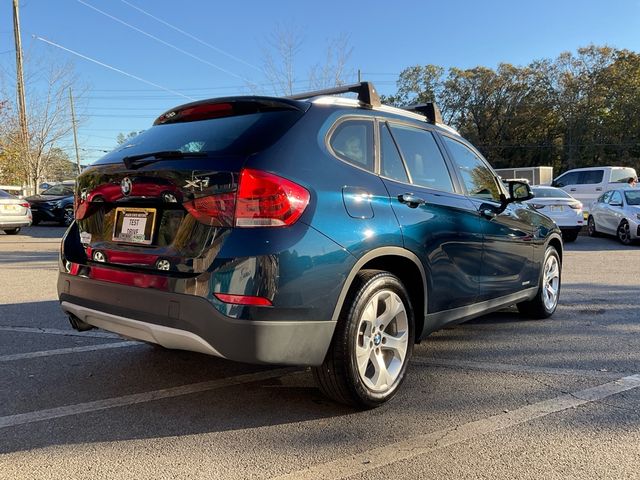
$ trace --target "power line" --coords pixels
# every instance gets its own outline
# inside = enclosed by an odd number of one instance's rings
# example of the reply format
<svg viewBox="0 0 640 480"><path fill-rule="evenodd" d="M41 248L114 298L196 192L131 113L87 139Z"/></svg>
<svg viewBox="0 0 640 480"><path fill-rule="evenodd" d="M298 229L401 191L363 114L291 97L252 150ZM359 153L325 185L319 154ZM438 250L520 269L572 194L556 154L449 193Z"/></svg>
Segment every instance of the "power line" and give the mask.
<svg viewBox="0 0 640 480"><path fill-rule="evenodd" d="M231 54L197 37L157 17L137 6L125 0L120 0L125 4L161 23L178 32L208 47L213 50L230 58L244 64L261 72L264 73L262 69Z"/></svg>
<svg viewBox="0 0 640 480"><path fill-rule="evenodd" d="M222 72L240 79L246 82L251 83L248 79L204 59L163 40L156 36L134 26L116 17L107 13L88 3L83 0L76 0L81 4L109 18L154 40L179 52L214 68Z"/></svg>
<svg viewBox="0 0 640 480"><path fill-rule="evenodd" d="M91 62L99 65L122 74L126 76L173 94L190 100L195 100L195 99L176 91L172 90L139 77L107 64L94 59L46 39L37 35L33 35L33 38L73 54Z"/></svg>

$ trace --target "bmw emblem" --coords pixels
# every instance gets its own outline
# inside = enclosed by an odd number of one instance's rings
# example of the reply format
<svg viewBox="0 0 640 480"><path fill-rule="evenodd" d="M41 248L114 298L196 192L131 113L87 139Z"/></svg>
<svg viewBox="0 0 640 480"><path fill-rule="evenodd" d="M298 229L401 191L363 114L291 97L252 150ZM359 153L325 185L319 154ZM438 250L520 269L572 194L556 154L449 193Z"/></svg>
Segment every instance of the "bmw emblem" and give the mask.
<svg viewBox="0 0 640 480"><path fill-rule="evenodd" d="M125 177L121 182L121 189L122 193L126 196L130 194L132 188L132 184L131 180L127 177Z"/></svg>

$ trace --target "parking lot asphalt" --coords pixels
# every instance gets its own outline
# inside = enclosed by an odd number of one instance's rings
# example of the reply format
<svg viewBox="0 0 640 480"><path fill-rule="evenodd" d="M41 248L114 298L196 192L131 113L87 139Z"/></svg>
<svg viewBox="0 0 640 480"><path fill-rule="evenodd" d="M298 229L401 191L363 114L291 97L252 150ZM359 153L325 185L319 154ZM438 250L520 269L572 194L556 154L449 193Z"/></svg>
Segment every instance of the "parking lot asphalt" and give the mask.
<svg viewBox="0 0 640 480"><path fill-rule="evenodd" d="M361 412L330 402L319 393L306 369L246 365L193 353L161 349L96 330L83 333L73 331L58 306L56 293L57 255L62 227L29 227L16 236L0 235L0 479L277 478L367 479L464 478L509 479L640 478L640 246L623 247L615 239L580 237L575 243L567 244L563 261L563 283L558 310L551 319L539 321L522 320L513 307L436 333L416 347L407 379L396 399L378 409Z"/></svg>

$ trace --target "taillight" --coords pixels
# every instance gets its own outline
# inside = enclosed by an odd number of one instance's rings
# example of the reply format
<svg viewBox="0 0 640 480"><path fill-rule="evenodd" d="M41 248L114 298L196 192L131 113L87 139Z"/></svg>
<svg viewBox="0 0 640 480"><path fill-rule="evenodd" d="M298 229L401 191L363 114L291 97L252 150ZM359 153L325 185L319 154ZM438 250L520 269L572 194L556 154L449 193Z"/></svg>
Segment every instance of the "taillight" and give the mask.
<svg viewBox="0 0 640 480"><path fill-rule="evenodd" d="M268 226L275 227L288 226L296 222L300 217L308 204L310 197L309 192L301 186L287 179L268 173L251 169L244 169L241 173L236 203L235 222L235 227L259 227Z"/></svg>
<svg viewBox="0 0 640 480"><path fill-rule="evenodd" d="M195 219L204 224L211 226L224 226L228 227L233 226L235 199L236 194L233 192L217 194L198 198L183 204L186 209Z"/></svg>
<svg viewBox="0 0 640 480"><path fill-rule="evenodd" d="M268 173L251 169L243 169L241 173L237 192L230 192L217 194L196 198L183 204L185 208L196 220L209 226L242 227L280 227L292 225L299 219L308 204L310 197L309 192L301 186L287 179Z"/></svg>
<svg viewBox="0 0 640 480"><path fill-rule="evenodd" d="M583 207L582 203L578 202L574 202L576 203L571 203L570 202L569 207L576 210L582 209Z"/></svg>
<svg viewBox="0 0 640 480"><path fill-rule="evenodd" d="M22 202L21 204L20 202L20 206L24 207L25 208L29 208L30 206L31 205L27 202Z"/></svg>
<svg viewBox="0 0 640 480"><path fill-rule="evenodd" d="M537 210L542 209L546 206L543 204L538 204L534 203L530 205Z"/></svg>

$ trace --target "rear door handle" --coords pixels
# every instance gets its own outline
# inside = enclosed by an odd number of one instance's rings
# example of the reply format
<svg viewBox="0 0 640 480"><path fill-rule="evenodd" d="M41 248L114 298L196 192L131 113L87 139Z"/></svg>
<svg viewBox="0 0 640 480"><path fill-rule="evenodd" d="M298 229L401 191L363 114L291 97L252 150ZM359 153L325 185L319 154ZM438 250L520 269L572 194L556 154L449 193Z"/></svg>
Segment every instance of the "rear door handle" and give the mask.
<svg viewBox="0 0 640 480"><path fill-rule="evenodd" d="M409 193L398 195L398 201L407 205L411 208L416 208L421 205L427 202L421 198Z"/></svg>

